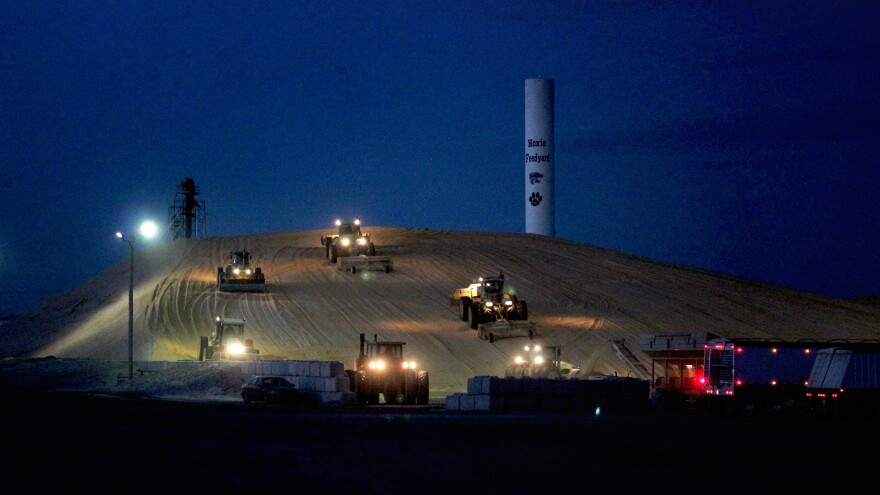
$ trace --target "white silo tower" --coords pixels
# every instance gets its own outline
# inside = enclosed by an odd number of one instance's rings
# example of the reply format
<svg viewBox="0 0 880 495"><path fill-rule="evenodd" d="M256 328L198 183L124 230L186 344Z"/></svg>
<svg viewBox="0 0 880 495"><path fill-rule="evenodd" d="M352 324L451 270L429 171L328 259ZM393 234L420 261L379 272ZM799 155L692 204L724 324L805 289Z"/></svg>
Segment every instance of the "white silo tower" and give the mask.
<svg viewBox="0 0 880 495"><path fill-rule="evenodd" d="M554 83L552 79L537 78L525 80L525 185L526 233L533 233L551 237L555 236L554 185L553 169L554 147Z"/></svg>

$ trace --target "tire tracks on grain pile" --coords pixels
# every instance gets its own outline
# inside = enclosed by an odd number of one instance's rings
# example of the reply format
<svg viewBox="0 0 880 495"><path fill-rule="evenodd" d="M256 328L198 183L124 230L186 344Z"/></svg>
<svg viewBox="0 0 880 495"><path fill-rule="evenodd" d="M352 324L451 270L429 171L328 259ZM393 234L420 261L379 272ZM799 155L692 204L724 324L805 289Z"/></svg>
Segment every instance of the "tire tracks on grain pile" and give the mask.
<svg viewBox="0 0 880 495"><path fill-rule="evenodd" d="M434 349L426 354L433 358L428 361L433 369L447 369L447 374L486 374L500 362L507 363L511 356L498 346L462 346L462 341L478 339L475 332L459 319L457 311L449 304L451 294L456 289L471 283L475 275L462 260L469 259L469 249L473 248L472 244L460 243L449 248L444 245L459 234L453 232L406 229L396 240L400 243L404 261L395 264L395 273L403 276L410 287L405 291L411 306L413 300L423 302L422 308L416 308L417 314L413 316L411 309L402 308L402 312L424 328L424 321L444 321L441 325L428 326L427 331L409 332L404 330L400 332L414 349ZM442 236L444 242L440 244L431 243ZM457 342L458 352L451 347L452 342Z"/></svg>
<svg viewBox="0 0 880 495"><path fill-rule="evenodd" d="M197 348L199 329L209 326L210 322L196 322L192 316L191 308L198 306L199 299L204 298L211 286L198 275L204 272L196 268L190 268L197 252L205 250L205 246L212 244L202 240L187 242L186 248L178 258L179 260L171 269L166 271L165 277L155 286L150 300L144 310L145 329L151 343L151 348L172 346L172 349L161 349L175 353L180 349ZM196 344L189 344L192 340Z"/></svg>
<svg viewBox="0 0 880 495"><path fill-rule="evenodd" d="M328 264L334 304L339 305L343 313L351 314L351 320L364 322L364 326L357 329L362 333L375 333L385 340L401 340L407 342L409 355L417 354L437 365L435 369L446 367L456 369L455 373L472 373L475 369L472 365L472 360L455 352L449 345L448 338L461 338L460 331L448 334L440 329L447 327L451 331L459 322L449 314L447 289L439 286L447 284L430 283L428 274L444 271L434 269L434 265L425 264L436 255L424 241L426 232L407 229L386 229L381 231L386 242L393 243L395 268L391 273L365 272L353 275L340 272ZM430 324L439 318L449 321L444 325ZM350 307L350 300L360 301L360 307ZM431 255L425 256L424 251L429 251ZM384 248L385 254L392 251Z"/></svg>
<svg viewBox="0 0 880 495"><path fill-rule="evenodd" d="M315 319L292 295L292 289L296 284L288 283L288 279L302 273L302 265L314 256L315 249L290 246L284 246L273 255L273 265L285 264L285 268L275 274L275 284L271 289L274 297L273 302L276 311L282 324L291 327L281 315L281 309L289 316L289 320L295 322L298 329L293 329L294 336L288 334L284 336L287 340L292 340L296 347L303 348L313 345L327 345L332 344L332 339L322 329ZM289 347L280 344L279 347Z"/></svg>

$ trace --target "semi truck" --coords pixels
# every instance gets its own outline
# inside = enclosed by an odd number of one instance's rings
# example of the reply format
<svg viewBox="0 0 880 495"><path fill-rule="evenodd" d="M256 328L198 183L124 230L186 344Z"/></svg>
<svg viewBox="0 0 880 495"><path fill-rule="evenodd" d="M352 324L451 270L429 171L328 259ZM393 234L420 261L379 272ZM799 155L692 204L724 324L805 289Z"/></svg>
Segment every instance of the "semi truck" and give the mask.
<svg viewBox="0 0 880 495"><path fill-rule="evenodd" d="M805 411L805 399L819 352L833 347L875 353L880 352L880 341L814 340L785 341L780 339L716 338L704 343L704 375L703 380L704 400L709 410L715 413L733 413L749 415L795 413Z"/></svg>

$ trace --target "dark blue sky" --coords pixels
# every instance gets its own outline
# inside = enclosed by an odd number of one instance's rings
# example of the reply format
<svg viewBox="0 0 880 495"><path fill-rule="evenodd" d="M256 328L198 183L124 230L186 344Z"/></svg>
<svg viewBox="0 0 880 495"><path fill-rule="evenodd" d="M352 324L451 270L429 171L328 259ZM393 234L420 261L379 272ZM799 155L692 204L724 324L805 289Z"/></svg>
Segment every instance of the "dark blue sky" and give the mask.
<svg viewBox="0 0 880 495"><path fill-rule="evenodd" d="M112 235L149 217L165 223L178 183L193 177L205 203L208 236L329 228L334 217L360 216L367 225L506 232L524 232L524 81L543 76L555 79L556 237L835 297L880 295L880 6L877 2L781 1L693 2L553 1L445 2L297 1L228 2L130 1L0 1L0 185L0 290L6 295L3 310L21 311L52 292L72 288L127 257L127 248Z"/></svg>

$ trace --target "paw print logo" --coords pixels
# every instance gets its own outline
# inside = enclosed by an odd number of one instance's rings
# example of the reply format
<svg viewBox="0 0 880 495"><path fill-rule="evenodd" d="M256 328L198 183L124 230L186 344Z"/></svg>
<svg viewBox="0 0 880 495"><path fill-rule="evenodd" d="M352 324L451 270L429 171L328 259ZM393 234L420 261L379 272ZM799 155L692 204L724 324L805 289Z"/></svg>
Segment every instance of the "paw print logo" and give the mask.
<svg viewBox="0 0 880 495"><path fill-rule="evenodd" d="M541 195L537 192L533 192L530 196L529 198L529 202L530 202L532 206L538 206L542 200L543 199Z"/></svg>

